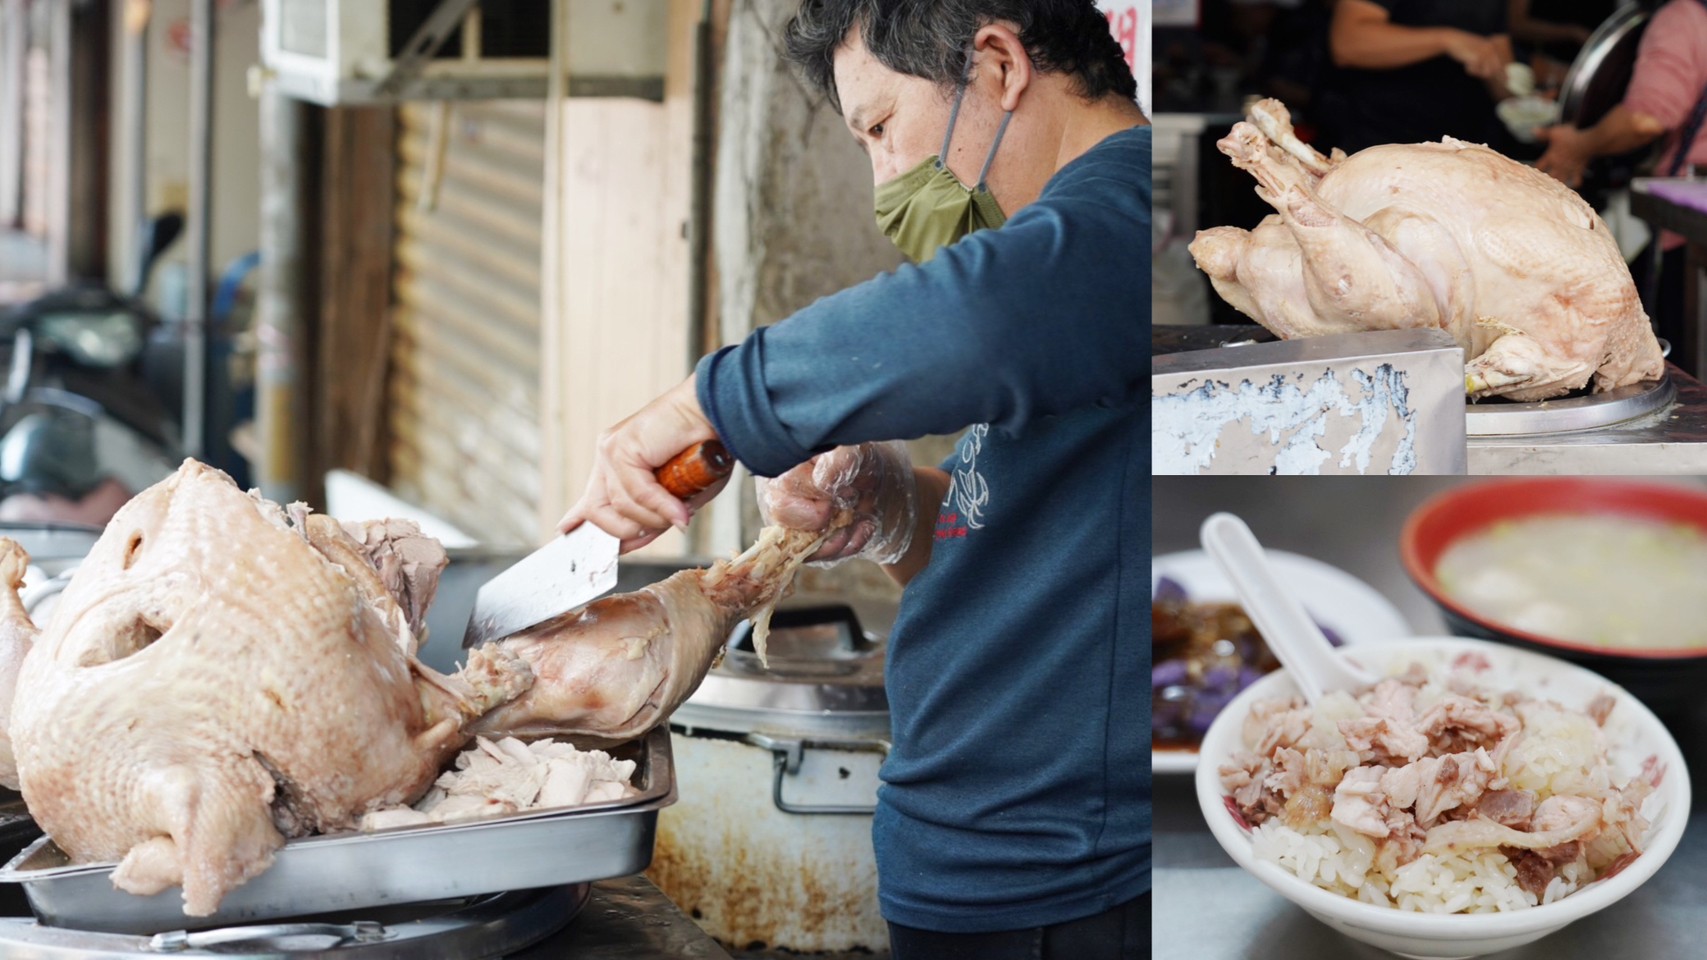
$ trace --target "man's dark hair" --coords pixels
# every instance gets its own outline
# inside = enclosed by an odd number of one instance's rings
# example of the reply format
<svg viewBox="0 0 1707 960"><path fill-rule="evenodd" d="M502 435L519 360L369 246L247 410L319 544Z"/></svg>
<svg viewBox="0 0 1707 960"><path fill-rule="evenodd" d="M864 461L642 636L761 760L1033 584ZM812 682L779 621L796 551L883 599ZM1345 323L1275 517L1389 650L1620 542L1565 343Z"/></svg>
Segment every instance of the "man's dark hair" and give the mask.
<svg viewBox="0 0 1707 960"><path fill-rule="evenodd" d="M1089 0L804 0L785 30L786 57L803 71L810 83L826 93L837 110L842 109L834 78L834 55L856 25L866 46L881 64L902 74L921 77L948 89L965 79L970 42L980 28L995 21L1016 24L1020 38L1037 70L1071 75L1081 95L1091 101L1112 93L1136 100L1138 86L1104 14Z"/></svg>

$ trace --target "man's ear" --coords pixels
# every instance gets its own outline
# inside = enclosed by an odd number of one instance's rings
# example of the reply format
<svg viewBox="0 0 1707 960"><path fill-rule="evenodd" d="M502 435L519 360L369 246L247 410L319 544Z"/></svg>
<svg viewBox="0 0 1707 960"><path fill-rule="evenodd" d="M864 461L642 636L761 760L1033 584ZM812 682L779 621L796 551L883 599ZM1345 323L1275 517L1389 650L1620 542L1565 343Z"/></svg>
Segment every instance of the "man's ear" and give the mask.
<svg viewBox="0 0 1707 960"><path fill-rule="evenodd" d="M1004 111L1015 110L1020 98L1033 80L1035 68L1018 34L1007 24L993 23L980 28L974 38L973 49L980 70L999 79L1001 90L1001 106Z"/></svg>

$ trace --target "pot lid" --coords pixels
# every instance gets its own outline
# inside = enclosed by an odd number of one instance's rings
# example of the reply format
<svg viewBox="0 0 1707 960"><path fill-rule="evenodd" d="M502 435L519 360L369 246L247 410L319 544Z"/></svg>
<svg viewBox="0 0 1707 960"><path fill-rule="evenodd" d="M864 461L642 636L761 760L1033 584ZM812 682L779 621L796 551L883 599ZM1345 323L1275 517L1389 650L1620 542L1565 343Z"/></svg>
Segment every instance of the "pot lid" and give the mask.
<svg viewBox="0 0 1707 960"><path fill-rule="evenodd" d="M775 611L767 644L768 667L762 665L752 646L752 623L744 621L732 632L724 658L709 673L697 691L670 719L674 725L743 733L757 729L776 730L823 729L845 734L869 729L876 736L888 732L888 704L883 682L886 640L865 629L853 608L846 603L802 600Z"/></svg>
<svg viewBox="0 0 1707 960"><path fill-rule="evenodd" d="M1622 100L1632 77L1641 37L1647 26L1649 14L1640 4L1619 8L1600 25L1585 44L1567 74L1560 91L1561 121L1585 129L1592 126Z"/></svg>

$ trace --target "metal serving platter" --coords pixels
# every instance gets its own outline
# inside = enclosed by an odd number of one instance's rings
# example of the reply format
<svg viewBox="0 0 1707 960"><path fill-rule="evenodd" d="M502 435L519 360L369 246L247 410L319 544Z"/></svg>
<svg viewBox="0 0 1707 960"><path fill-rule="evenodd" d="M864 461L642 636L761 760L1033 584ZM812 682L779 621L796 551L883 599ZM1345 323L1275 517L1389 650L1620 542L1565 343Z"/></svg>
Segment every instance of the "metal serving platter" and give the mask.
<svg viewBox="0 0 1707 960"><path fill-rule="evenodd" d="M610 749L614 756L636 760L638 796L621 801L563 809L534 811L456 824L402 827L384 831L322 835L287 841L268 870L229 893L213 916L191 918L182 912L181 892L176 888L146 898L115 889L110 879L116 863L72 864L47 836L38 840L0 869L0 881L21 884L40 923L89 931L138 934L229 926L378 906L444 900L497 892L584 883L641 872L652 862L657 812L677 800L668 727L659 726L639 741Z"/></svg>
<svg viewBox="0 0 1707 960"><path fill-rule="evenodd" d="M1663 409L1676 398L1676 388L1669 378L1624 386L1607 392L1538 402L1512 403L1497 400L1467 405L1466 434L1472 437L1521 436L1550 434L1596 429L1630 421Z"/></svg>
<svg viewBox="0 0 1707 960"><path fill-rule="evenodd" d="M364 919L318 918L318 922L257 925L194 932L179 930L149 936L93 932L44 926L24 920L0 920L0 951L10 957L14 952L38 960L114 960L118 958L183 957L230 957L302 960L389 960L455 957L471 960L500 957L538 942L565 926L585 904L591 889L585 884L471 898L447 903L390 909L391 915L363 914Z"/></svg>
<svg viewBox="0 0 1707 960"><path fill-rule="evenodd" d="M583 908L590 895L590 885L581 884L363 912L353 917L316 917L314 922L275 923L199 931L176 930L150 936L94 932L45 926L23 919L0 919L0 956L22 956L37 960L120 960L174 957L266 958L272 960L439 960L451 957L474 960L503 957L537 943L564 927Z"/></svg>

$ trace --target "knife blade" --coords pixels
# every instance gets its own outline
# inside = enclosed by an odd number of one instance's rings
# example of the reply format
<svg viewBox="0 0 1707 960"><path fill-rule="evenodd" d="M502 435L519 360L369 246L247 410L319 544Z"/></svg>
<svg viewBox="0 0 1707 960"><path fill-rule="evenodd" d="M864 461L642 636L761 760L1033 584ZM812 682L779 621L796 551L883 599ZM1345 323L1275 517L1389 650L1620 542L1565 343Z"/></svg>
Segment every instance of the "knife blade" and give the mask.
<svg viewBox="0 0 1707 960"><path fill-rule="evenodd" d="M498 574L479 589L462 644L464 649L511 635L583 606L612 589L616 584L620 540L587 521L566 535L559 536ZM671 459L655 472L660 484L678 499L689 500L729 475L734 461L720 442L712 440L699 443Z"/></svg>

